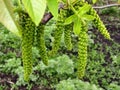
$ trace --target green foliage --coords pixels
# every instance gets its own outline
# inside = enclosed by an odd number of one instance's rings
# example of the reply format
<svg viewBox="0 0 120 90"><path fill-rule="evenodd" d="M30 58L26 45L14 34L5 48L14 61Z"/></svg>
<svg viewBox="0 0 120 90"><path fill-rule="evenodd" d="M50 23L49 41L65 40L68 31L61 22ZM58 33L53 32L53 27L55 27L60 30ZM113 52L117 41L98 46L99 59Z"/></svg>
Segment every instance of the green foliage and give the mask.
<svg viewBox="0 0 120 90"><path fill-rule="evenodd" d="M92 2L94 5L97 1L98 0L92 0Z"/></svg>
<svg viewBox="0 0 120 90"><path fill-rule="evenodd" d="M27 82L23 79L24 77L24 73L23 75L24 71L24 68L22 66L18 66L15 70L14 68L14 73L18 75L18 77L16 83L15 83L18 88L18 86L22 86L22 85L24 86L29 85L26 87L28 87L32 84ZM38 77L38 76L31 74L30 77L29 77L32 82L33 82L37 81Z"/></svg>
<svg viewBox="0 0 120 90"><path fill-rule="evenodd" d="M87 82L84 82L78 79L70 79L66 80L60 81L60 83L56 85L56 90L104 90L100 88L99 88L95 85L93 85Z"/></svg>
<svg viewBox="0 0 120 90"><path fill-rule="evenodd" d="M108 90L119 90L120 88L120 86L113 83L112 82L108 88Z"/></svg>
<svg viewBox="0 0 120 90"><path fill-rule="evenodd" d="M24 5L24 6L32 20L36 25L37 26L38 26L43 17L46 7L46 0L22 0L22 2Z"/></svg>
<svg viewBox="0 0 120 90"><path fill-rule="evenodd" d="M0 3L0 9L1 7L0 14L0 23L1 23L9 30L13 33L17 35L18 36L20 36L19 32L19 28L17 23L16 23L13 11L13 7L11 2L8 0L1 0Z"/></svg>
<svg viewBox="0 0 120 90"><path fill-rule="evenodd" d="M71 9L74 14L69 16L65 21L65 25L68 24L72 23L73 21L74 25L73 27L73 31L76 35L80 35L79 34L82 28L82 25L80 25L84 22L85 23L88 21L90 21L94 19L94 17L90 15L89 15L86 13L90 10L91 6L90 5L86 3L79 2L73 6L71 4ZM67 11L72 12L70 10Z"/></svg>
<svg viewBox="0 0 120 90"><path fill-rule="evenodd" d="M77 18L74 22L73 31L76 35L79 35L82 28L81 27L81 21L78 19Z"/></svg>
<svg viewBox="0 0 120 90"><path fill-rule="evenodd" d="M58 14L58 0L47 0L47 4L50 11L56 20L57 20Z"/></svg>
<svg viewBox="0 0 120 90"><path fill-rule="evenodd" d="M57 57L53 59L51 59L47 62L49 62L48 66L44 65L42 61L40 62L33 68L35 72L39 72L36 74L37 79L37 83L42 84L40 85L44 85L46 86L50 84L53 86L54 86L54 84L59 82L59 80L63 80L68 78L69 76L70 78L70 75L74 74L74 64L72 60L66 55L62 55L62 56Z"/></svg>
<svg viewBox="0 0 120 90"><path fill-rule="evenodd" d="M117 17L119 18L120 16L119 17L120 11L119 13L120 9L120 8L116 7L109 7L111 8L106 8L102 10L101 11L102 16L103 15L107 15Z"/></svg>
<svg viewBox="0 0 120 90"><path fill-rule="evenodd" d="M3 90L8 88L5 86L0 85L0 90Z"/></svg>
<svg viewBox="0 0 120 90"><path fill-rule="evenodd" d="M112 48L110 44L110 46L105 45L107 44L102 44L99 42L98 41L96 45L95 42L96 44L96 40L94 40L94 42L90 44L89 43L88 54L88 63L86 69L86 73L84 77L84 79L90 82L91 83L93 83L100 86L101 87L107 90L109 90L108 87L111 84L109 83L113 83L119 85L120 83L118 81L120 80L119 77L120 73L119 69L120 67L118 63L119 63L119 52L118 47L119 49L120 45L114 42L111 42L112 46ZM90 38L94 38L96 39L92 33L93 36Z"/></svg>
<svg viewBox="0 0 120 90"><path fill-rule="evenodd" d="M6 61L7 60L8 60L15 57L20 57L19 53L20 55L20 38L16 36L12 33L5 29L7 28L3 27L0 23L0 32L1 30L0 35L0 63L5 63Z"/></svg>
<svg viewBox="0 0 120 90"><path fill-rule="evenodd" d="M46 66L41 63L40 65L40 69L49 74L51 73L51 71L57 72L59 74L72 74L74 71L73 65L73 61L66 55L61 55L63 56L60 56L54 59L49 60L49 64L50 65ZM50 69L51 69L51 70L50 71Z"/></svg>
<svg viewBox="0 0 120 90"><path fill-rule="evenodd" d="M14 75L15 69L13 68L19 68L17 67L21 65L21 62L19 58L18 59L14 58L10 58L12 59L8 59L5 63L5 65L0 65L0 67L3 69L0 69L0 71L4 72L5 73L13 73Z"/></svg>
<svg viewBox="0 0 120 90"><path fill-rule="evenodd" d="M52 82L50 83L55 83L57 79L57 83L59 79L61 79L68 78L66 77L74 73L74 65L72 60L66 55L62 55L62 56L57 57L53 59L51 59L47 62L49 62L49 65L47 66L42 63L44 62L39 62L39 64L37 64L34 68L35 72L37 70L39 72L43 72L41 74L44 76L42 80L43 80L43 81L47 79L47 78L52 79L50 82L47 82L49 83ZM42 85L42 81L40 81L41 83ZM63 76L65 77L62 77Z"/></svg>
<svg viewBox="0 0 120 90"><path fill-rule="evenodd" d="M90 4L94 4L98 2L98 0L85 0Z"/></svg>

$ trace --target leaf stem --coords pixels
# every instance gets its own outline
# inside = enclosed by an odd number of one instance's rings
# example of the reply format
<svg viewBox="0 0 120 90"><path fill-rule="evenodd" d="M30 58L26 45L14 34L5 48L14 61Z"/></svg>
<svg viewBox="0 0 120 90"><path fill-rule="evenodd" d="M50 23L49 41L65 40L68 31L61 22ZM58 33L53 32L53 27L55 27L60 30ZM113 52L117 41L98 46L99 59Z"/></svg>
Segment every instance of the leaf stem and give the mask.
<svg viewBox="0 0 120 90"><path fill-rule="evenodd" d="M71 4L70 6L72 11L77 15L78 13L77 12Z"/></svg>
<svg viewBox="0 0 120 90"><path fill-rule="evenodd" d="M73 6L71 5L70 4L71 9L80 20L82 21L81 17L80 16Z"/></svg>

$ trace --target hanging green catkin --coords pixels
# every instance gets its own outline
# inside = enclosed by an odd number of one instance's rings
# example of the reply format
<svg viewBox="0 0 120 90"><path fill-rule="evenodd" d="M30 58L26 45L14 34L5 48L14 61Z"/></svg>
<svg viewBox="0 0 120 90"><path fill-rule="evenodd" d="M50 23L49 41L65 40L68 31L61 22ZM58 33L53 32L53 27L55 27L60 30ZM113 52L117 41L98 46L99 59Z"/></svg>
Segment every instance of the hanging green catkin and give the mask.
<svg viewBox="0 0 120 90"><path fill-rule="evenodd" d="M100 32L105 38L110 40L110 38L111 40L110 35L105 26L101 20L99 16L96 11L92 8L91 7L90 14L91 15L95 17L94 21L93 21L95 25L98 29Z"/></svg>
<svg viewBox="0 0 120 90"><path fill-rule="evenodd" d="M68 24L70 25L65 25L64 28L64 41L67 49L70 50L72 49L71 34L71 33L73 29L73 24ZM66 12L65 16L66 15L64 18L66 18L72 15L70 10L68 9L65 10Z"/></svg>
<svg viewBox="0 0 120 90"><path fill-rule="evenodd" d="M20 21L21 28L22 27L21 31L22 35L22 57L24 72L24 79L25 81L29 81L29 77L32 72L33 61L32 58L33 60L32 55L32 48L34 40L35 25L31 20L29 16L25 13L23 13L23 12L19 14L20 18L19 22Z"/></svg>
<svg viewBox="0 0 120 90"><path fill-rule="evenodd" d="M72 48L71 35L72 28L72 24L65 26L64 33L64 41L66 46L68 50L71 50Z"/></svg>
<svg viewBox="0 0 120 90"><path fill-rule="evenodd" d="M59 12L58 18L56 24L56 28L54 32L54 41L52 46L52 50L48 53L50 56L54 56L57 52L59 50L61 39L64 29L64 23L63 25L64 21L64 17L66 14L65 10L61 9L60 10L60 14Z"/></svg>
<svg viewBox="0 0 120 90"><path fill-rule="evenodd" d="M85 22L80 21L82 22L82 28L81 26L82 30L80 30L80 32L78 36L78 55L77 59L78 57L77 64L77 75L79 79L82 79L85 73L85 70L87 62L87 50L88 40L88 36L87 32L88 30L87 23ZM80 1L74 5L74 7L76 10L80 10L78 9L83 6L85 3L86 2Z"/></svg>
<svg viewBox="0 0 120 90"><path fill-rule="evenodd" d="M86 3L82 1L78 1L75 5L74 3L74 7L76 10L80 10L78 9L84 5Z"/></svg>
<svg viewBox="0 0 120 90"><path fill-rule="evenodd" d="M80 78L81 79L84 75L87 61L87 50L88 40L87 27L88 26L84 25L82 26L82 30L81 30L79 35L78 38L79 42L78 40L78 56L77 69L77 74L78 78Z"/></svg>
<svg viewBox="0 0 120 90"><path fill-rule="evenodd" d="M44 31L45 25L41 24L37 27L36 33L37 32L36 40L37 42L37 46L39 50L40 55L42 60L45 65L48 65L48 58L46 50L45 42L44 35Z"/></svg>

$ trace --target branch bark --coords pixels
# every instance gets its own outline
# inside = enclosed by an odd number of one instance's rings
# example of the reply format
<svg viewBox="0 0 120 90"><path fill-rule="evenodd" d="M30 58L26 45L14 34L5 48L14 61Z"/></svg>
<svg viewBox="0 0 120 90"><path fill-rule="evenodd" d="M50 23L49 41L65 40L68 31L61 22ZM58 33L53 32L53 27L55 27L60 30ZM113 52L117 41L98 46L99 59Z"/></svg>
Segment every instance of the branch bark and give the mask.
<svg viewBox="0 0 120 90"><path fill-rule="evenodd" d="M50 12L49 13L45 13L41 22L42 24L46 24L53 16ZM61 8L62 10L64 6L63 3L60 3L59 6L58 13Z"/></svg>
<svg viewBox="0 0 120 90"><path fill-rule="evenodd" d="M41 22L43 24L45 24L54 16L50 13L45 13L43 18Z"/></svg>

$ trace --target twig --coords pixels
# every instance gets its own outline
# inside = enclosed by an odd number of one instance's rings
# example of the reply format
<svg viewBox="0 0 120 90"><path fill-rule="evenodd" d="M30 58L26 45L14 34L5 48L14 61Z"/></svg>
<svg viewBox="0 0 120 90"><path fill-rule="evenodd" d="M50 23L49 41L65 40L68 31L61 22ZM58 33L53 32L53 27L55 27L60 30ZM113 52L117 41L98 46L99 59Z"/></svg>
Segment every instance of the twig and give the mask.
<svg viewBox="0 0 120 90"><path fill-rule="evenodd" d="M10 84L14 84L14 82L10 81L5 81Z"/></svg>
<svg viewBox="0 0 120 90"><path fill-rule="evenodd" d="M50 13L45 13L43 18L41 22L43 24L45 24L54 16Z"/></svg>
<svg viewBox="0 0 120 90"><path fill-rule="evenodd" d="M53 16L50 12L49 13L45 13L43 18L41 22L42 24L46 24ZM64 8L64 4L62 3L60 3L59 6L58 13L59 11L59 10Z"/></svg>
<svg viewBox="0 0 120 90"><path fill-rule="evenodd" d="M95 9L100 9L112 7L116 6L120 6L120 4L108 4L110 5L98 6L92 7Z"/></svg>
<svg viewBox="0 0 120 90"><path fill-rule="evenodd" d="M10 84L14 84L14 82L5 80L0 80L0 83L2 83L6 82Z"/></svg>

